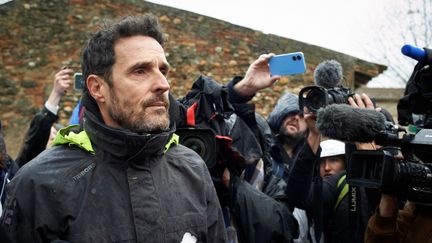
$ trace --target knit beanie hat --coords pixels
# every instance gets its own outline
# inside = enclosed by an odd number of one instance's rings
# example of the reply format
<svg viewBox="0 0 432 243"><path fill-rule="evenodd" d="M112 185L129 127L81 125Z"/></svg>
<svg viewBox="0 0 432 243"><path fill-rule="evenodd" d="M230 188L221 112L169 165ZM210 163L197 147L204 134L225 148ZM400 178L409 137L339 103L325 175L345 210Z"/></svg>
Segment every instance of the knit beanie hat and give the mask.
<svg viewBox="0 0 432 243"><path fill-rule="evenodd" d="M279 99L275 107L268 117L268 123L273 132L273 133L278 134L283 122L285 118L289 115L300 112L299 107L298 96L291 93L286 93Z"/></svg>

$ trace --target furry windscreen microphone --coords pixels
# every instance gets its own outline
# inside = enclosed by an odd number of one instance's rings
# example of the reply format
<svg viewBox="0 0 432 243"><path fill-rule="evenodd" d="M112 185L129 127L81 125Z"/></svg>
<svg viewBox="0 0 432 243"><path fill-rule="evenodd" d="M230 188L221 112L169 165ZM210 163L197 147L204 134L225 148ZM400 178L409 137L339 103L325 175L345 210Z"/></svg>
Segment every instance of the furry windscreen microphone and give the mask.
<svg viewBox="0 0 432 243"><path fill-rule="evenodd" d="M327 60L322 62L316 67L316 68L314 72L314 79L315 85L323 87L327 89L333 88L341 84L343 77L343 70L341 65L338 61L334 60Z"/></svg>
<svg viewBox="0 0 432 243"><path fill-rule="evenodd" d="M376 136L380 131L384 131L386 129L385 124L386 120L383 114L374 110L354 108L345 104L333 104L323 108L319 109L317 113L317 128L323 135L333 139L335 139L347 142L370 142L375 140Z"/></svg>

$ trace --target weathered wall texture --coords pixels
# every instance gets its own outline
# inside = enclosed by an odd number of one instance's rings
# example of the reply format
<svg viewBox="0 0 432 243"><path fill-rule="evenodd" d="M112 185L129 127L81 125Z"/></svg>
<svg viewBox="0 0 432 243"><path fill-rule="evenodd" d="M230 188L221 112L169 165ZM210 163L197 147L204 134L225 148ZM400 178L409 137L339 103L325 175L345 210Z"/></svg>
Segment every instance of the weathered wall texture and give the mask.
<svg viewBox="0 0 432 243"><path fill-rule="evenodd" d="M383 71L386 67L371 63L337 52L289 39L263 33L197 14L137 0L107 1L63 0L50 1L42 0L22 1L16 0L0 6L0 118L4 125L9 152L15 156L31 117L40 108L50 92L54 73L67 64L79 71L81 50L89 34L96 30L104 18L111 19L133 14L135 15L150 12L157 16L168 34L168 41L166 48L168 59L173 68L169 78L174 94L178 97L183 96L199 74L210 76L222 83L226 83L235 75L243 75L249 64L264 52L284 53L298 51L304 52L307 65L307 73L285 78L271 88L259 93L254 99L258 112L266 116L273 106L280 94L289 91L298 92L302 86L313 84L313 71L317 64L326 59L336 59L342 63L346 80L351 87L357 87ZM66 123L72 109L80 95L72 90L62 99L61 122Z"/></svg>
<svg viewBox="0 0 432 243"><path fill-rule="evenodd" d="M404 93L404 89L398 88L370 88L362 87L356 90L356 92L360 94L365 93L374 98L376 102L379 106L388 110L396 123L398 122L397 115L397 104L400 98L403 97Z"/></svg>

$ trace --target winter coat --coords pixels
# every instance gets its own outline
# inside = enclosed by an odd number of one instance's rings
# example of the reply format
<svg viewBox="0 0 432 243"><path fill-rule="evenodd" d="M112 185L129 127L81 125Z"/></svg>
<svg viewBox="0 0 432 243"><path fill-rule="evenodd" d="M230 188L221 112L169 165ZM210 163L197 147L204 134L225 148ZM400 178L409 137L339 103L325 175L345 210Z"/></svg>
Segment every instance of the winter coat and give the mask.
<svg viewBox="0 0 432 243"><path fill-rule="evenodd" d="M17 164L21 167L22 166L31 160L44 150L49 139L51 126L57 121L58 117L57 115L51 112L44 106L33 118L25 136L23 144L17 157L15 160Z"/></svg>
<svg viewBox="0 0 432 243"><path fill-rule="evenodd" d="M279 243L292 242L293 239L298 237L298 224L286 204L280 202L259 191L247 182L237 177L232 177L230 183L230 209L238 226L238 230L239 242L254 242L258 243L262 242L275 243Z"/></svg>
<svg viewBox="0 0 432 243"><path fill-rule="evenodd" d="M360 243L364 242L364 235L369 218L371 217L377 204L377 200L379 195L376 189L349 186L346 181L346 173L345 171L338 174L326 177L323 180L324 224L325 242L332 243L340 243L347 242Z"/></svg>
<svg viewBox="0 0 432 243"><path fill-rule="evenodd" d="M107 127L91 112L87 110L84 117L83 131L74 131L67 128L61 131L55 142L63 144L43 152L30 163L21 168L9 185L4 214L1 219L1 227L6 235L0 236L1 242L50 242L54 240L63 240L73 242L181 242L184 237L189 236L195 237L198 242L226 242L226 234L224 228L222 214L210 176L202 159L193 151L183 146L171 142L173 130L155 135L146 134L141 135L124 130Z"/></svg>
<svg viewBox="0 0 432 243"><path fill-rule="evenodd" d="M368 243L416 243L414 242L428 243L432 243L432 209L428 206L421 208L417 205L411 204L406 204L404 208L398 212L397 216L387 218L381 217L378 213L370 218L365 235L365 242Z"/></svg>
<svg viewBox="0 0 432 243"><path fill-rule="evenodd" d="M0 216L2 212L2 206L5 200L6 194L5 190L6 186L9 182L14 176L18 170L19 168L17 164L8 155L8 159L6 164L6 168L2 170L0 170Z"/></svg>

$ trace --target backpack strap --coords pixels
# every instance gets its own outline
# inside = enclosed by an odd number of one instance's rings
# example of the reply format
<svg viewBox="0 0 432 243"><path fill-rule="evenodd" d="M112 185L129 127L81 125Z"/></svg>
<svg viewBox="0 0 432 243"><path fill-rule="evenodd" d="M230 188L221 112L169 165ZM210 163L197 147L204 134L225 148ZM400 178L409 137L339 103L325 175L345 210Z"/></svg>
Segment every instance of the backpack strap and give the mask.
<svg viewBox="0 0 432 243"><path fill-rule="evenodd" d="M190 106L187 110L187 115L186 117L187 125L191 126L195 126L196 125L195 120L195 112L197 108L198 104L197 102L194 102L192 106Z"/></svg>

